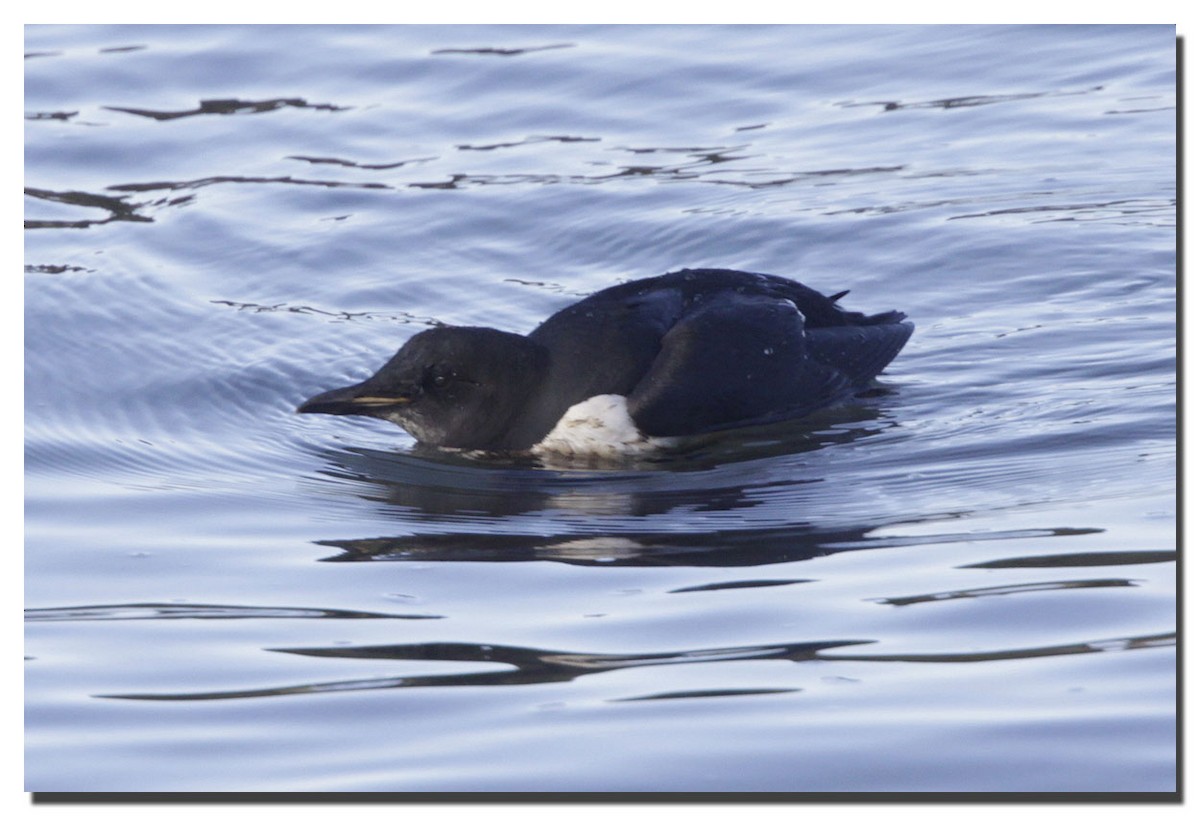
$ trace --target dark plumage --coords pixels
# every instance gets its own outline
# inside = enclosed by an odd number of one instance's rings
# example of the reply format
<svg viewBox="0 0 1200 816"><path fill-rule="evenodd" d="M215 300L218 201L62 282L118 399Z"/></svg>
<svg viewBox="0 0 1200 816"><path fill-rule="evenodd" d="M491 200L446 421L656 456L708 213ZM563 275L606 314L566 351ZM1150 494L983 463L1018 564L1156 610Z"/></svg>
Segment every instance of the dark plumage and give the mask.
<svg viewBox="0 0 1200 816"><path fill-rule="evenodd" d="M649 437L678 437L796 418L846 398L863 388L896 356L914 330L901 311L869 315L845 310L836 302L845 292L830 297L783 277L717 269L686 270L609 287L553 315L527 336L487 328L439 327L416 334L378 371L362 383L319 394L296 409L303 413L360 414L395 421L423 443L473 450L526 450L543 440L570 407L600 394L621 395L639 433Z"/></svg>

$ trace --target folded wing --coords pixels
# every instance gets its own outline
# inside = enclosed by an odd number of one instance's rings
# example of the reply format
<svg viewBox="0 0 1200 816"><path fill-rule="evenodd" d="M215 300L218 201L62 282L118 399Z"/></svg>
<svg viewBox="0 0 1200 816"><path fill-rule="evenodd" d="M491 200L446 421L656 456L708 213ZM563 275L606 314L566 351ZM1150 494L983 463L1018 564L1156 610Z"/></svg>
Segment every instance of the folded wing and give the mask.
<svg viewBox="0 0 1200 816"><path fill-rule="evenodd" d="M660 350L647 372L629 396L629 410L638 427L652 436L682 436L798 417L850 396L883 369L903 346L913 327L901 322L842 326L806 330L805 319L791 300L766 295L728 292L713 296L684 315L663 337Z"/></svg>

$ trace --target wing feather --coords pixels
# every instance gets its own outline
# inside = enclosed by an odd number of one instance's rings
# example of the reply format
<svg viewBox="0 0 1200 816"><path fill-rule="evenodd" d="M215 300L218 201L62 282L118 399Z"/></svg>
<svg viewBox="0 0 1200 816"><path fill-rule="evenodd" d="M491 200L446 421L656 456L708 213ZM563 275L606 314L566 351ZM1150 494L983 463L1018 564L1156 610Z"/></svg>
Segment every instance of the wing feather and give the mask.
<svg viewBox="0 0 1200 816"><path fill-rule="evenodd" d="M853 393L853 381L834 366L811 356L804 318L791 301L762 295L723 293L685 315L663 338L661 350L648 371L629 396L629 410L639 428L653 436L678 436L709 432L803 415Z"/></svg>

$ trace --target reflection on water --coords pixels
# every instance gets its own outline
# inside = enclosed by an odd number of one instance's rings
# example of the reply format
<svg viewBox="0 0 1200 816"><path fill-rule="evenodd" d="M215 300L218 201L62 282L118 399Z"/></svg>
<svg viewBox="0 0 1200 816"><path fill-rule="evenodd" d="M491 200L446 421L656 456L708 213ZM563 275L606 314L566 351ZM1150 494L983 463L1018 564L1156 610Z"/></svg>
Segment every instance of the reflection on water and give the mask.
<svg viewBox="0 0 1200 816"><path fill-rule="evenodd" d="M315 543L344 551L323 561L526 561L543 560L594 566L746 566L796 562L840 552L970 541L986 541L1094 534L1104 530L1087 528L1025 529L962 535L872 536L878 528L819 529L811 525L798 524L777 528L691 532L686 531L583 537L564 535L509 535L444 533L350 540L322 540ZM1157 553L1094 553L1095 564L1150 563L1173 559ZM1074 555L1061 556L1069 563ZM1036 562L1022 566L1042 566Z"/></svg>
<svg viewBox="0 0 1200 816"><path fill-rule="evenodd" d="M1067 589L1080 589L1114 587L1136 587L1138 582L1134 580L1116 578L1112 579L1100 579L1061 581L1047 581L1032 583L983 587L910 596L875 599L880 603L895 606L901 606L938 601L977 598L1018 594L1019 593L1048 591L1052 592Z"/></svg>
<svg viewBox="0 0 1200 816"><path fill-rule="evenodd" d="M361 498L401 508L421 518L481 515L507 517L548 509L574 510L581 514L641 516L661 515L684 505L702 511L734 510L755 504L748 492L773 487L792 490L823 479L804 468L803 454L884 434L889 426L880 409L852 403L792 422L745 429L687 440L680 446L646 455L615 458L560 457L550 453L539 456L483 452L462 453L418 445L405 454L370 448L329 448L318 451L328 464L320 473L330 479L313 482L314 489L343 494L349 487ZM746 482L744 469L730 470L738 462L755 471L755 463L776 458L781 464L772 470L793 475L769 481ZM698 473L701 480L681 481L685 475Z"/></svg>
<svg viewBox="0 0 1200 816"><path fill-rule="evenodd" d="M296 608L272 608L241 606L136 603L134 604L79 607L42 608L26 610L25 621L32 622L115 621L120 620L233 619L311 618L344 619L434 619L441 616L414 614L394 614L348 610Z"/></svg>
<svg viewBox="0 0 1200 816"><path fill-rule="evenodd" d="M348 493L374 503L381 515L418 528L401 534L314 542L343 551L325 561L548 561L599 566L745 566L802 561L839 552L969 541L989 541L1098 534L1105 530L1091 527L1015 528L965 534L890 534L883 529L908 520L904 514L865 524L830 524L824 502L834 500L853 505L850 488L827 483L837 476L811 468L804 455L888 433L882 412L859 405L833 411L840 420L852 414L853 423L830 423L823 417L722 435L685 450L640 460L605 462L609 469L555 470L544 461L500 455L469 456L419 447L408 453L356 448L319 450L327 465L309 488L338 496ZM1098 553L1100 563L1120 563L1121 553Z"/></svg>
<svg viewBox="0 0 1200 816"><path fill-rule="evenodd" d="M243 113L260 113L272 111L287 107L331 111L340 111L346 109L334 105L326 104L312 104L301 98L287 98L256 101L232 99L218 99L202 100L196 108L179 111L161 111L111 106L105 106L105 109L142 116L160 121L166 121L198 115L211 114L225 115Z"/></svg>
<svg viewBox="0 0 1200 816"><path fill-rule="evenodd" d="M380 646L271 650L281 653L311 657L483 664L504 664L512 669L448 674L429 674L316 683L282 687L211 692L150 694L140 693L95 695L103 698L178 702L439 686L472 687L558 683L569 682L583 676L617 670L720 661L806 661L959 663L1001 661L1175 646L1174 632L1085 643L1071 643L1044 647L943 654L836 654L832 650L849 647L871 645L873 641L857 640L776 644L704 649L666 653L597 654L553 652L495 644L427 643ZM715 696L724 692L710 689L706 695Z"/></svg>
<svg viewBox="0 0 1200 816"><path fill-rule="evenodd" d="M25 195L38 200L108 211L108 216L102 219L52 220L44 219L26 219L24 225L26 229L52 228L85 228L117 221L148 222L154 220L137 212L143 204L126 202L127 196L114 196L74 191L55 191L26 187Z"/></svg>

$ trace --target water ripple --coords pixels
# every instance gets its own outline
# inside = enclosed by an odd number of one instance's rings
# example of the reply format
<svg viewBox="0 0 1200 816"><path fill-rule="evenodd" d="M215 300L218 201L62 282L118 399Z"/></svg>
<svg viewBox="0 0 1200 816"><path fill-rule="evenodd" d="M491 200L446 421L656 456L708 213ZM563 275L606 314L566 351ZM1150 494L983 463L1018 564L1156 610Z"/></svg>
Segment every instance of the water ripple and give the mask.
<svg viewBox="0 0 1200 816"><path fill-rule="evenodd" d="M131 114L161 121L168 121L200 115L222 115L269 112L287 108L300 108L336 112L350 109L326 103L316 104L310 103L301 98L276 98L256 101L233 99L213 99L201 100L196 108L181 110L167 111L111 106L102 106L107 110Z"/></svg>
<svg viewBox="0 0 1200 816"><path fill-rule="evenodd" d="M792 662L816 661L928 663L952 664L1001 661L1169 647L1176 645L1174 632L1028 648L956 653L838 654L836 650L873 644L868 640L839 640L699 649L675 652L618 654L559 652L495 644L432 643L302 649L292 648L271 650L285 654L322 658L500 664L512 668L463 673L380 677L262 688L182 693L114 693L93 695L108 699L173 702L237 699L445 686L458 687L504 686L570 682L582 676L617 670L730 661L786 660Z"/></svg>
<svg viewBox="0 0 1200 816"><path fill-rule="evenodd" d="M1051 581L1004 585L927 593L907 596L871 599L878 603L893 606L902 606L939 601L1011 595L1032 592L1057 591L1067 589L1111 588L1116 587L1134 587L1138 585L1138 581L1126 579L1093 579L1089 580Z"/></svg>
<svg viewBox="0 0 1200 816"><path fill-rule="evenodd" d="M457 48L449 48L435 49L429 53L436 55L450 54L457 55L499 56L503 57L516 56L542 51L575 47L573 43L558 43L540 46L516 47L503 48L499 47Z"/></svg>
<svg viewBox="0 0 1200 816"><path fill-rule="evenodd" d="M335 619L439 619L441 615L394 614L335 609L262 607L229 605L160 603L134 603L127 604L26 609L25 618L26 622L61 622L140 620L215 619L328 618Z"/></svg>

